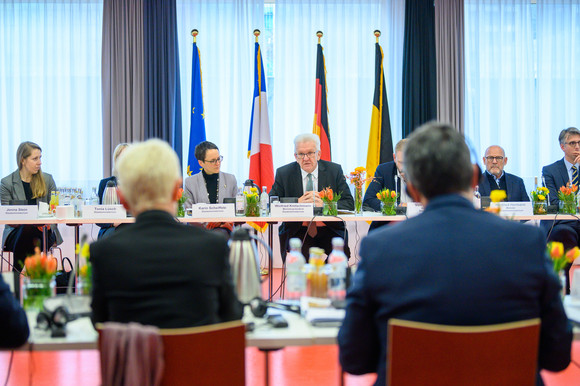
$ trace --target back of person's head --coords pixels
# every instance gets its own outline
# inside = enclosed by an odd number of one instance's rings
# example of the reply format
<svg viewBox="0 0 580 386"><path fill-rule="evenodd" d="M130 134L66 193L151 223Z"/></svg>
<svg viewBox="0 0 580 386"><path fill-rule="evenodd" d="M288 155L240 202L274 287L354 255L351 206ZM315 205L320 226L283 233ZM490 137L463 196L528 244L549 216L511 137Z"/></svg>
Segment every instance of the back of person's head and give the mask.
<svg viewBox="0 0 580 386"><path fill-rule="evenodd" d="M569 136L574 135L579 135L580 137L580 130L579 130L575 127L569 127L567 128L562 130L559 135L559 143L562 145L567 141Z"/></svg>
<svg viewBox="0 0 580 386"><path fill-rule="evenodd" d="M46 183L43 176L42 167L38 172L31 177L30 185L32 192L32 198L39 198L43 197L48 193ZM25 141L20 144L17 149L16 156L17 161L18 169L21 170L24 164L24 160L30 156L34 150L38 150L42 153L42 150L38 144L29 141Z"/></svg>
<svg viewBox="0 0 580 386"><path fill-rule="evenodd" d="M196 145L194 152L195 156L198 161L205 161L205 156L207 151L210 150L214 149L219 151L218 147L213 143L208 141L203 141Z"/></svg>
<svg viewBox="0 0 580 386"><path fill-rule="evenodd" d="M408 139L404 152L404 169L408 179L419 192L428 199L444 194L465 192L469 190L473 175L473 166L470 159L470 153L463 136L451 125L434 122L429 122L416 129Z"/></svg>
<svg viewBox="0 0 580 386"><path fill-rule="evenodd" d="M398 142L397 143L395 147L395 153L400 152L398 151L403 151L405 146L409 139L405 138L403 139L402 139Z"/></svg>
<svg viewBox="0 0 580 386"><path fill-rule="evenodd" d="M174 192L176 184L181 178L180 165L178 157L174 150L164 141L157 139L151 139L144 142L134 144L127 148L119 159L117 167L119 180L119 186L124 197L132 210L136 213L155 208L160 205L165 205L174 201Z"/></svg>
<svg viewBox="0 0 580 386"><path fill-rule="evenodd" d="M112 174L117 177L117 172L116 165L118 161L119 157L129 145L128 143L119 143L115 148L113 152L113 163Z"/></svg>
<svg viewBox="0 0 580 386"><path fill-rule="evenodd" d="M302 143L309 142L313 142L315 145L317 151L320 151L320 139L317 134L309 133L304 133L306 134L301 134L295 137L294 142L295 148L296 150L297 145Z"/></svg>

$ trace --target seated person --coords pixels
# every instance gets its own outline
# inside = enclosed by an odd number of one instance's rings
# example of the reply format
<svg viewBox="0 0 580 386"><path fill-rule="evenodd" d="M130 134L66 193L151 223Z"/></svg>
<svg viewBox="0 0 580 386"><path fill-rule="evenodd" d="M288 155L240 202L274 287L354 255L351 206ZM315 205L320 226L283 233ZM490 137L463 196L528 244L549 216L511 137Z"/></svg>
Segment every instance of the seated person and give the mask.
<svg viewBox="0 0 580 386"><path fill-rule="evenodd" d="M494 145L487 148L483 159L486 169L482 174L479 186L479 193L483 196L490 196L491 190L504 190L507 195L507 201L530 201L529 197L526 191L524 183L520 177L504 172L504 168L508 160L503 149L500 146Z"/></svg>
<svg viewBox="0 0 580 386"><path fill-rule="evenodd" d="M102 179L99 184L98 191L99 204L103 205L103 194L108 182L112 181L117 185L117 179L116 164L118 159L123 152L129 145L128 143L119 143L115 148L113 154L113 163L112 176ZM98 239L109 235L113 233L115 229L126 224L117 224L106 223L104 224L96 224L101 228L98 233Z"/></svg>
<svg viewBox="0 0 580 386"><path fill-rule="evenodd" d="M381 201L375 196L378 192L384 189L394 190L398 193L397 204L402 205L406 205L410 200L406 193L405 186L405 176L402 170L402 166L404 161L403 155L406 139L402 139L396 144L393 156L394 161L386 162L378 165L375 172L374 178L370 183L365 193L363 201L364 206L369 207L378 212L381 212ZM373 230L389 223L388 221L373 221L369 228L369 232Z"/></svg>
<svg viewBox="0 0 580 386"><path fill-rule="evenodd" d="M270 192L270 196L298 198L298 203L313 203L317 207L322 207L323 203L317 192L329 187L333 190L334 194L342 194L338 202L337 209L354 210L354 201L348 186L341 165L332 162L320 160L320 138L314 134L301 134L294 139L295 150L294 154L296 161L281 167L277 169L274 183ZM289 239L296 237L303 240L302 252L308 260L310 247L314 246L324 249L328 256L332 250L331 241L333 237L342 237L345 241L345 255L350 256L346 231L343 222L318 222L314 224L294 222L283 222L279 228L280 245L282 258L285 262L286 253L289 249Z"/></svg>
<svg viewBox="0 0 580 386"><path fill-rule="evenodd" d="M410 136L406 145L404 167L410 195L426 207L422 214L391 226L378 229L363 239L360 250L361 259L346 300L346 314L338 335L339 361L345 371L354 374L377 372L376 385L385 385L387 376L388 321L392 318L429 323L464 326L497 324L536 318L541 318L539 343L538 370L561 371L567 367L571 359L572 328L565 314L561 299L559 282L545 253L545 239L540 229L504 219L475 209L472 203L473 189L480 177L479 168L471 163L470 152L461 134L454 128L445 124L430 122L416 129Z"/></svg>
<svg viewBox="0 0 580 386"><path fill-rule="evenodd" d="M122 228L110 236L90 245L93 281L92 318L93 323L112 321L124 323L133 322L165 328L174 328L204 325L240 319L242 315L242 308L235 294L228 259L229 249L226 238L217 233L179 223L174 217L182 184L180 161L175 153L167 143L156 138L130 146L118 162L119 194L122 202L136 220L132 226Z"/></svg>
<svg viewBox="0 0 580 386"><path fill-rule="evenodd" d="M10 291L8 286L0 274L0 349L15 348L21 346L27 341L29 334L29 328L26 314L14 297Z"/></svg>
<svg viewBox="0 0 580 386"><path fill-rule="evenodd" d="M234 198L237 193L237 182L235 176L221 171L221 163L224 158L220 154L217 146L211 142L207 141L203 141L195 147L195 156L201 168L201 172L191 175L185 179L185 186L184 193L187 197L185 204L185 208L191 208L193 204L202 203L223 203L224 198ZM219 228L231 231L234 225L230 223L210 223L205 225L210 229Z"/></svg>
<svg viewBox="0 0 580 386"><path fill-rule="evenodd" d="M2 205L8 205L16 201L25 201L29 205L37 205L39 201L49 204L51 192L58 190L52 175L41 171L41 164L42 150L38 145L32 142L23 142L18 147L16 156L18 169L1 180L0 196ZM41 226L31 225L6 225L4 228L3 239L4 251L13 251L14 265L15 294L18 300L20 298L19 269L24 267L24 258L34 253L35 247L43 248L43 234ZM47 232L48 246L62 243L62 239L56 224L52 224Z"/></svg>

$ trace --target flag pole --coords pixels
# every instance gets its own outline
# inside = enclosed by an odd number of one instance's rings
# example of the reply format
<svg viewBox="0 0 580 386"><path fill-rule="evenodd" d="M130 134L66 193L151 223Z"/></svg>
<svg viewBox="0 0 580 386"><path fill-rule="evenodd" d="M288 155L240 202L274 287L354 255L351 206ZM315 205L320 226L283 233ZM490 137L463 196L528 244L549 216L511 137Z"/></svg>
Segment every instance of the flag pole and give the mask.
<svg viewBox="0 0 580 386"><path fill-rule="evenodd" d="M191 34L193 37L193 43L196 43L196 38L198 34L198 30L197 29L193 29L191 32Z"/></svg>
<svg viewBox="0 0 580 386"><path fill-rule="evenodd" d="M379 43L379 37L381 36L381 32L380 30L376 30L375 29L374 34L376 37L376 43Z"/></svg>
<svg viewBox="0 0 580 386"><path fill-rule="evenodd" d="M321 37L323 36L323 32L321 31L317 31L316 35L318 38L318 44L321 44Z"/></svg>

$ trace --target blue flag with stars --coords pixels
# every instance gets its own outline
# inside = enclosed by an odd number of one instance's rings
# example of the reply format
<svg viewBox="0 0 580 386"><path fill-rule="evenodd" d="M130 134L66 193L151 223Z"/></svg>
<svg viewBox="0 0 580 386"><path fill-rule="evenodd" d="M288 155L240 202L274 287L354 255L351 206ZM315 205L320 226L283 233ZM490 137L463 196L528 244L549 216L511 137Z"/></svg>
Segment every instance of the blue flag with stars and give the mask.
<svg viewBox="0 0 580 386"><path fill-rule="evenodd" d="M191 114L190 133L188 159L187 174L189 176L197 173L201 170L195 156L195 146L201 142L206 140L202 86L202 75L199 50L195 41L193 44L192 67L191 103Z"/></svg>

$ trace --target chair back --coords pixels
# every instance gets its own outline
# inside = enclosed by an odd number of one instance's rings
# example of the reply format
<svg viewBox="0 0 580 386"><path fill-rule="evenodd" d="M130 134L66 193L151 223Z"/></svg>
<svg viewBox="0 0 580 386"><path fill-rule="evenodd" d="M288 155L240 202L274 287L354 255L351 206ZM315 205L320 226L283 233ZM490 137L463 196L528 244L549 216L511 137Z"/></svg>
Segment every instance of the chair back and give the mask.
<svg viewBox="0 0 580 386"><path fill-rule="evenodd" d="M201 385L245 385L245 325L240 321L233 321L217 324L197 327L168 329L159 329L163 347L163 353L164 367L161 385ZM100 341L103 326L99 324L97 326ZM101 350L101 340L98 346Z"/></svg>
<svg viewBox="0 0 580 386"><path fill-rule="evenodd" d="M450 326L391 319L388 325L387 360L387 378L389 386L440 385L536 385L540 322L539 318L522 321L484 326Z"/></svg>

